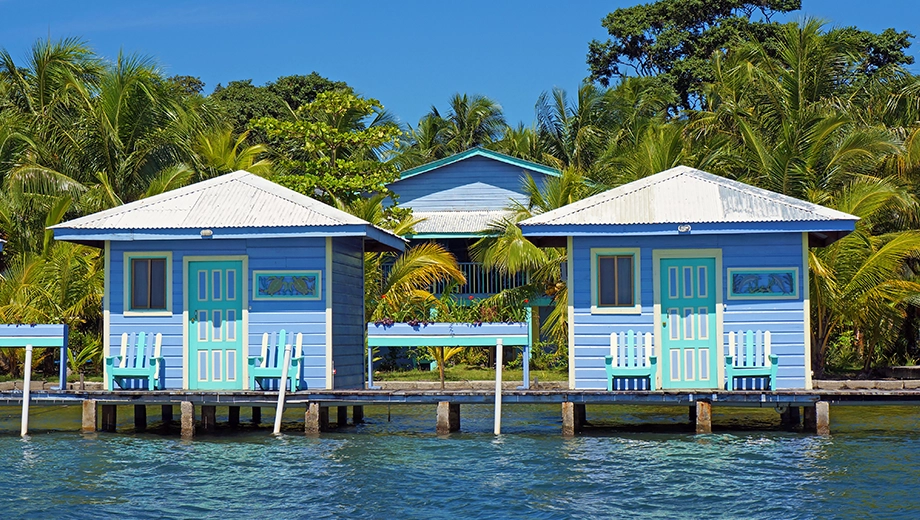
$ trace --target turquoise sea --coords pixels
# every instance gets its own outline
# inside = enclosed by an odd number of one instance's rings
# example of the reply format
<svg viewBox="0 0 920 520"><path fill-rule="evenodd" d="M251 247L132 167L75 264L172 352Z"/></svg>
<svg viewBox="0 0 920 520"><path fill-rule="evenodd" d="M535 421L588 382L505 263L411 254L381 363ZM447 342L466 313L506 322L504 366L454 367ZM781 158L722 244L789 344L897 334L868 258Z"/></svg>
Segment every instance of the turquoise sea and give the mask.
<svg viewBox="0 0 920 520"><path fill-rule="evenodd" d="M920 409L905 407L831 407L832 436L825 438L781 430L774 410L748 410L741 414L714 409L714 434L696 435L684 431L686 408L588 407L588 421L601 426L574 438L562 438L559 406L506 405L502 436L493 436L491 406L463 406L460 433L440 437L434 434L434 406L366 407L366 424L316 436L302 435L296 409L287 413L285 434L275 438L265 429L226 430L188 442L162 433L132 433L131 407L119 408L119 433L79 434L80 408L33 408L31 437L18 438L19 409L0 407L0 470L4 480L0 501L0 518L365 518L398 519L515 518L538 519L575 518L920 518Z"/></svg>

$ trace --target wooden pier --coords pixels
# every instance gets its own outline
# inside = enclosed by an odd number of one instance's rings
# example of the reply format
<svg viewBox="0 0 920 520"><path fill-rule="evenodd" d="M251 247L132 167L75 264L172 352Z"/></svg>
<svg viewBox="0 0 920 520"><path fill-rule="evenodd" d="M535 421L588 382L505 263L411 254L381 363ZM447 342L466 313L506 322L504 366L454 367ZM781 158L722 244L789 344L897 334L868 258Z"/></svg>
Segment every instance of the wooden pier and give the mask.
<svg viewBox="0 0 920 520"><path fill-rule="evenodd" d="M767 408L779 411L781 424L794 427L801 424L803 431L826 435L830 433L830 406L853 406L920 405L920 390L820 390L808 391L624 392L557 390L507 390L502 392L502 400L512 412L515 404L558 404L561 408L562 435L575 435L584 429L592 405L674 406L686 408L697 433L711 433L712 408ZM278 392L106 391L32 392L31 403L33 407L82 405L82 431L115 431L118 406L134 406L135 431L146 430L148 409L157 407L164 423L172 422L174 407L179 406L181 433L185 439L216 430L216 406L229 406L229 427L240 425L240 407L252 408L251 421L256 424L261 423L262 408L275 409ZM477 390L433 391L429 390L321 390L296 392L288 395L285 408L304 410L304 432L321 433L330 427L329 407L336 407L336 424L344 425L348 418L348 407L352 407L352 424L363 422L365 405L437 405L437 414L433 426L440 435L460 430L461 405L494 403L495 391ZM21 406L23 397L22 392L0 392L0 406Z"/></svg>

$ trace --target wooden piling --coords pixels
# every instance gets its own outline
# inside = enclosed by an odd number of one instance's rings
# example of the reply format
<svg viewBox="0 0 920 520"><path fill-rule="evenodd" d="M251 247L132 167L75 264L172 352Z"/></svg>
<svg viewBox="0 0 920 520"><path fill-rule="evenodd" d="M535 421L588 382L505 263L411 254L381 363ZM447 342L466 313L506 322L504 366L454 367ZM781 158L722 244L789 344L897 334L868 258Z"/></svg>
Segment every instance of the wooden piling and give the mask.
<svg viewBox="0 0 920 520"><path fill-rule="evenodd" d="M195 432L195 408L193 403L189 401L182 401L180 406L181 418L181 437L184 439L190 439L194 438Z"/></svg>
<svg viewBox="0 0 920 520"><path fill-rule="evenodd" d="M829 412L829 403L824 401L817 401L814 406L809 406L804 408L804 420L803 431L811 433L815 433L819 435L830 435Z"/></svg>
<svg viewBox="0 0 920 520"><path fill-rule="evenodd" d="M815 432L816 434L825 436L830 435L829 402L823 401L818 401L815 406L816 414L816 427Z"/></svg>
<svg viewBox="0 0 920 520"><path fill-rule="evenodd" d="M107 432L116 432L117 416L117 405L108 405L104 404L102 407L102 431Z"/></svg>
<svg viewBox="0 0 920 520"><path fill-rule="evenodd" d="M797 428L801 422L800 411L798 406L788 406L781 414L781 426L789 428Z"/></svg>
<svg viewBox="0 0 920 520"><path fill-rule="evenodd" d="M82 407L82 424L81 428L82 432L87 433L95 432L97 428L97 410L96 401L91 399L83 400Z"/></svg>
<svg viewBox="0 0 920 520"><path fill-rule="evenodd" d="M161 420L164 426L169 426L174 419L173 414L173 405L161 405Z"/></svg>
<svg viewBox="0 0 920 520"><path fill-rule="evenodd" d="M135 431L145 431L147 427L147 420L146 405L134 405L134 419Z"/></svg>
<svg viewBox="0 0 920 520"><path fill-rule="evenodd" d="M712 429L711 424L711 403L706 401L696 401L696 411L695 430L697 434L711 433Z"/></svg>
<svg viewBox="0 0 920 520"><path fill-rule="evenodd" d="M252 410L251 421L254 425L258 426L261 422L261 407L253 407Z"/></svg>
<svg viewBox="0 0 920 520"><path fill-rule="evenodd" d="M356 425L364 423L364 407L361 405L354 405L353 408L353 424Z"/></svg>
<svg viewBox="0 0 920 520"><path fill-rule="evenodd" d="M206 433L210 433L216 430L216 406L210 405L201 405L201 416L202 432Z"/></svg>
<svg viewBox="0 0 920 520"><path fill-rule="evenodd" d="M316 434L328 430L328 407L324 407L320 406L320 403L309 403L309 404L305 413L305 433L310 434Z"/></svg>
<svg viewBox="0 0 920 520"><path fill-rule="evenodd" d="M239 426L240 418L240 406L230 406L228 409L228 423L231 428L235 428Z"/></svg>
<svg viewBox="0 0 920 520"><path fill-rule="evenodd" d="M453 403L446 401L438 402L437 413L436 434L448 434L460 430L460 407L459 403Z"/></svg>
<svg viewBox="0 0 920 520"><path fill-rule="evenodd" d="M336 424L337 428L343 428L347 426L347 421L348 411L347 406L337 406L337 420Z"/></svg>
<svg viewBox="0 0 920 520"><path fill-rule="evenodd" d="M563 425L562 432L564 436L573 436L582 430L586 420L586 408L584 404L578 404L570 402L562 402L562 421Z"/></svg>

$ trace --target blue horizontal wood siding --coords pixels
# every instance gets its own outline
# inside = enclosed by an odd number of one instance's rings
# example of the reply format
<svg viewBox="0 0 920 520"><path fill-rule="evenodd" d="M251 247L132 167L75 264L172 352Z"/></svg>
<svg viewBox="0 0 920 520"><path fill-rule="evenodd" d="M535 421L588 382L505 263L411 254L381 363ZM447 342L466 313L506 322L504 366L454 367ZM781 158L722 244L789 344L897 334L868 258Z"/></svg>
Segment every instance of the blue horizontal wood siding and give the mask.
<svg viewBox="0 0 920 520"><path fill-rule="evenodd" d="M334 382L334 388L339 389L365 388L364 354L365 322L364 299L364 276L363 245L360 239L348 238L334 238L332 242L333 253L332 260L332 277L334 292L332 299L332 323Z"/></svg>
<svg viewBox="0 0 920 520"><path fill-rule="evenodd" d="M299 333L303 333L303 355L308 356L301 375L308 388L325 388L325 300L303 301L279 300L253 300L252 295L252 270L325 270L325 238L277 238L271 239L196 240L110 242L110 282L111 292L108 296L110 313L110 355L118 352L122 332L163 333L162 352L165 363L165 389L182 389L183 329L182 314L185 302L183 291L183 259L188 256L247 256L249 272L246 277L249 313L248 356L260 355L262 333L285 329L292 340ZM150 251L172 251L172 316L124 316L124 255L128 252L145 252ZM363 327L363 315L356 326Z"/></svg>
<svg viewBox="0 0 920 520"><path fill-rule="evenodd" d="M722 249L722 300L725 305L723 315L724 331L770 330L772 334L772 352L780 357L776 389L796 389L805 387L805 375L804 274L802 262L802 233L777 233L757 235L708 235L629 237L581 236L573 238L573 260L574 279L569 281L569 293L572 297L575 315L573 325L574 337L575 389L606 389L606 374L604 368L604 356L609 354L610 333L631 329L639 333L654 332L654 302L653 251L657 249ZM590 252L592 248L640 248L641 314L591 314ZM728 283L726 269L751 267L799 267L799 298L794 300L727 300ZM727 340L723 337L721 357ZM656 343L656 353L661 354Z"/></svg>
<svg viewBox="0 0 920 520"><path fill-rule="evenodd" d="M499 210L509 206L511 199L526 203L527 199L523 189L525 174L530 174L541 187L548 175L485 157L475 156L387 185L398 196L399 206L410 207L416 211L454 211Z"/></svg>

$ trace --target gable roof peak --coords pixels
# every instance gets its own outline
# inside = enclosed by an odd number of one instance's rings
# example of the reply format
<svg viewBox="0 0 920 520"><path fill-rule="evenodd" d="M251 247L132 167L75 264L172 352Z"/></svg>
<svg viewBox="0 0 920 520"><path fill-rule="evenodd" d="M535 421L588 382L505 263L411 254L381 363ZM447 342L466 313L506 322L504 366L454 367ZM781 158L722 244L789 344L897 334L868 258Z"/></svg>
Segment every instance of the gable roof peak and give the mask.
<svg viewBox="0 0 920 520"><path fill-rule="evenodd" d="M394 183L409 178L432 171L445 166L474 157L483 157L547 175L554 176L558 176L561 174L559 170L542 164L518 158L492 150L479 145L461 152L401 172L400 177Z"/></svg>

